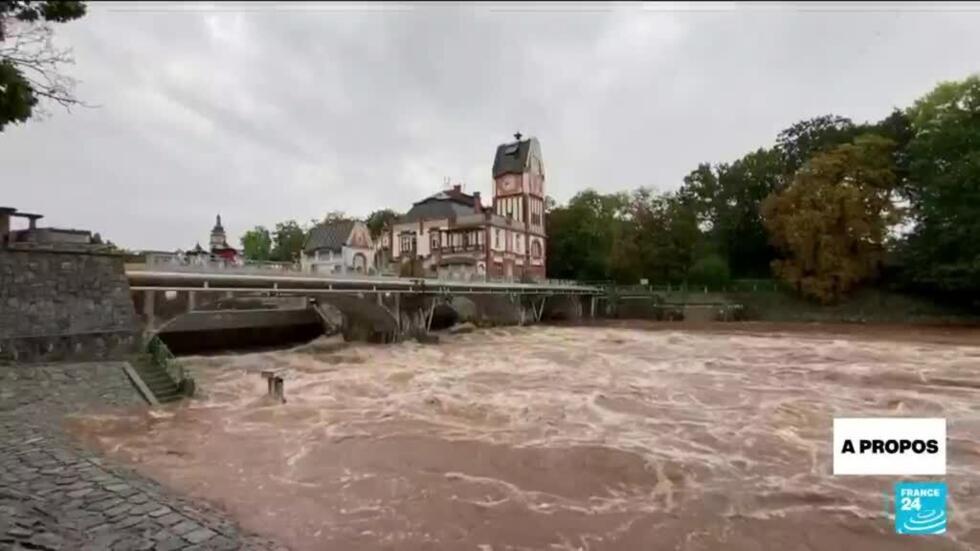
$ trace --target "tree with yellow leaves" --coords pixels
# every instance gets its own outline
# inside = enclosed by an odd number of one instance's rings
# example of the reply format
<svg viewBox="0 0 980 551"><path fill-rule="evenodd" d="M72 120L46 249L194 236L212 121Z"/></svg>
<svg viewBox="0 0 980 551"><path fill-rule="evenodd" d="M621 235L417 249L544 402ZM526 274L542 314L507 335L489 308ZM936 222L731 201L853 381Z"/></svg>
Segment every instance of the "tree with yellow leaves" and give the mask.
<svg viewBox="0 0 980 551"><path fill-rule="evenodd" d="M864 134L847 143L815 155L796 172L791 185L780 193L771 195L762 204L762 215L772 243L784 257L773 262L774 273L804 295L826 303L835 302L856 286L876 275L883 259L885 241L890 227L899 221L899 213L893 197L897 182L892 153L895 142L874 134Z"/></svg>

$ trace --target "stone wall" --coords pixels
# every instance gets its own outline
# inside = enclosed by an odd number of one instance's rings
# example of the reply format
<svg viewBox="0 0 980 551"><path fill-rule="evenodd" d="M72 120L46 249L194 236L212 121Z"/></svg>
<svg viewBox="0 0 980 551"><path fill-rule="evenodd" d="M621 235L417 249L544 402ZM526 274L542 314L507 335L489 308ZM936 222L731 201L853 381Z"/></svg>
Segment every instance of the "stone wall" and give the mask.
<svg viewBox="0 0 980 551"><path fill-rule="evenodd" d="M0 248L0 360L33 361L43 360L116 357L129 352L138 342L139 331L121 256L103 253L50 249L24 249Z"/></svg>

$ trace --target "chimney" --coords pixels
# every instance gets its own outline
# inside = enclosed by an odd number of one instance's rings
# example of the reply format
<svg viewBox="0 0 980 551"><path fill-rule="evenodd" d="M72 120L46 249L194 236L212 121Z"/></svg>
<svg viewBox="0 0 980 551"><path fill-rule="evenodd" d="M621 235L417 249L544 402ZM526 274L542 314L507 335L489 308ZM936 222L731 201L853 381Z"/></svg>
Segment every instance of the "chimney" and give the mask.
<svg viewBox="0 0 980 551"><path fill-rule="evenodd" d="M473 196L474 212L478 213L482 212L481 196L479 191L474 191Z"/></svg>

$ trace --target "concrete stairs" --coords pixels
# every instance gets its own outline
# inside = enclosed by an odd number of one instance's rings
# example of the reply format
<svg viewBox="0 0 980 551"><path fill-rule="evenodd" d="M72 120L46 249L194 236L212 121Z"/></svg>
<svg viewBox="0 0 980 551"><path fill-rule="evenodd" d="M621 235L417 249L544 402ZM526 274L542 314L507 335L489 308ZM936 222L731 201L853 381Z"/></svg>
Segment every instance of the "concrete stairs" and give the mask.
<svg viewBox="0 0 980 551"><path fill-rule="evenodd" d="M164 368L158 366L151 362L147 361L145 362L135 362L133 366L136 373L151 392L159 403L164 403L173 402L182 398L177 385Z"/></svg>

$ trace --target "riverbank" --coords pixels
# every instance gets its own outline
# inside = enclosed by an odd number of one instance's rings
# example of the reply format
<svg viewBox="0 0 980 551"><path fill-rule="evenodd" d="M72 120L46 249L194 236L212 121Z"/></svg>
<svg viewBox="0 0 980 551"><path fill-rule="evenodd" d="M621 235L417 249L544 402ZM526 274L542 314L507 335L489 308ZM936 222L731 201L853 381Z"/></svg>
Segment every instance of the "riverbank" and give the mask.
<svg viewBox="0 0 980 551"><path fill-rule="evenodd" d="M0 477L0 549L78 550L83 551L188 550L270 550L280 548L266 540L245 534L221 512L205 504L182 497L137 472L84 447L64 432L64 419L70 415L82 414L96 418L106 412L130 415L150 415L145 403L129 382L119 362L64 363L0 366Z"/></svg>

